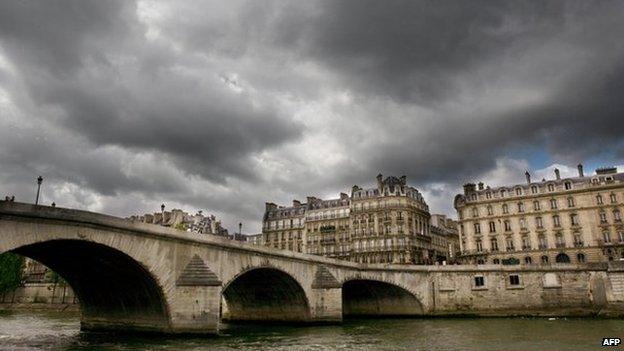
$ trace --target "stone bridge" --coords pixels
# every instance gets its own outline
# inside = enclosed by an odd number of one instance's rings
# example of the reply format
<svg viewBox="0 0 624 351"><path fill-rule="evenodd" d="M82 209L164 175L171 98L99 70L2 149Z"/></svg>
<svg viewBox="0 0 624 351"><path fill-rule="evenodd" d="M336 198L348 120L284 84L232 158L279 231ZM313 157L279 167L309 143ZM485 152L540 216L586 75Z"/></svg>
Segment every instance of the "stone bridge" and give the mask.
<svg viewBox="0 0 624 351"><path fill-rule="evenodd" d="M459 266L447 267L384 265L364 265L321 257L255 246L208 235L201 235L85 211L0 201L0 253L10 251L39 261L58 273L72 286L81 303L81 329L87 330L150 331L169 333L217 333L222 320L265 322L308 323L336 323L351 315L386 315L393 316L465 313L506 314L516 311L558 312L562 308L575 307L582 314L595 312L614 302L624 301L624 269L603 266L591 268L574 266L552 267L495 267ZM522 274L522 287L506 285L507 275ZM485 276L488 283L483 287L475 287L472 282L475 275ZM551 274L546 283L544 274Z"/></svg>

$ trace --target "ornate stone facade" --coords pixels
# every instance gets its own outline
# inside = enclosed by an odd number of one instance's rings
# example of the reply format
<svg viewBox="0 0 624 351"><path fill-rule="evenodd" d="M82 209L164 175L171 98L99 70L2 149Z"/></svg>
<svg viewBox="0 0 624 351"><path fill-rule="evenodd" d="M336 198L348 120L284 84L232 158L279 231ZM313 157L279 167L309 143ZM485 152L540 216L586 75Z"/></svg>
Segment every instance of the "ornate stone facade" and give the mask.
<svg viewBox="0 0 624 351"><path fill-rule="evenodd" d="M624 227L621 214L624 201L624 173L618 173L616 168L597 169L595 175L584 176L582 165L578 164L578 177L561 178L559 170L555 169L555 179L533 182L527 171L525 184L492 188L469 183L464 186L464 193L456 196L454 205L458 213L461 241L462 261L466 263L541 264L576 262L598 262L624 259Z"/></svg>
<svg viewBox="0 0 624 351"><path fill-rule="evenodd" d="M399 178L391 176L384 179L381 174L376 177L376 186L372 188L362 188L356 185L351 189L351 195L342 192L339 198L324 200L314 197L308 197L307 202L303 204L295 200L292 207L280 207L272 203L267 203L263 223L264 244L271 247L332 257L363 263L385 263L424 264L447 259L448 245L447 239L453 237L445 230L431 231L429 208L419 191L415 188L407 185L405 176Z"/></svg>

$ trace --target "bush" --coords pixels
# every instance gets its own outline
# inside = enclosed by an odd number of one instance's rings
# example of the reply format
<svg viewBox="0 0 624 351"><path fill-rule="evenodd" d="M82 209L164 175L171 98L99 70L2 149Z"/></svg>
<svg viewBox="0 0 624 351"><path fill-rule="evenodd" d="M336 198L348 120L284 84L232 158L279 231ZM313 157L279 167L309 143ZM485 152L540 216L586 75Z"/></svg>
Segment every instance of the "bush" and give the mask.
<svg viewBox="0 0 624 351"><path fill-rule="evenodd" d="M6 253L0 254L0 294L12 291L21 285L22 281L24 264L24 257L8 252Z"/></svg>

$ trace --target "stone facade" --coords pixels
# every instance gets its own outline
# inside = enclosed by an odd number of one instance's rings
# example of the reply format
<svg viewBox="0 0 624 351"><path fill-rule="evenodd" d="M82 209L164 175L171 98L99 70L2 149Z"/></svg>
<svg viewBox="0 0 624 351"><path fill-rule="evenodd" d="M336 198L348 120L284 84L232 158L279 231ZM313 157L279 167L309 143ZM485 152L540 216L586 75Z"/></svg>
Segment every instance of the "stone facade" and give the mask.
<svg viewBox="0 0 624 351"><path fill-rule="evenodd" d="M338 198L326 200L308 196L306 204L295 200L292 207L282 207L267 202L263 222L264 242L266 246L364 263L385 263L428 264L448 260L449 244L458 242L453 223L445 218L438 222L445 224L434 228L430 226L429 208L418 190L408 185L405 176L399 178L390 176L384 179L381 174L376 177L376 187L364 188L354 185L350 195L342 192Z"/></svg>
<svg viewBox="0 0 624 351"><path fill-rule="evenodd" d="M624 259L624 227L621 214L624 202L624 173L618 173L616 168L598 169L595 175L584 175L582 165L578 165L578 177L561 178L559 171L555 169L555 179L533 182L528 171L526 175L526 184L522 184L492 188L468 183L464 187L464 193L456 196L454 204L459 218L461 260L466 263L543 264L577 262L599 262Z"/></svg>
<svg viewBox="0 0 624 351"><path fill-rule="evenodd" d="M162 211L151 214L135 215L127 218L131 220L164 226L199 234L208 234L232 238L241 241L245 241L244 238L236 233L230 236L227 229L223 228L220 221L213 215L206 216L200 211L193 215L179 209L174 209L170 211L165 211L164 205L162 205Z"/></svg>

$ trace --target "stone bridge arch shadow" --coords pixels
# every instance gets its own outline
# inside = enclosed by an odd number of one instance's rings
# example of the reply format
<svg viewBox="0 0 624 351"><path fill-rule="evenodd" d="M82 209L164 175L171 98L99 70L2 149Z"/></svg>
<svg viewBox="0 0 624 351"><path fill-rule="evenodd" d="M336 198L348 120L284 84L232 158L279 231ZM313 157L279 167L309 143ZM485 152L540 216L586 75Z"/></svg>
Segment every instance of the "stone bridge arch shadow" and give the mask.
<svg viewBox="0 0 624 351"><path fill-rule="evenodd" d="M342 299L343 317L347 318L352 317L401 317L418 316L423 315L424 311L422 304L416 295L407 289L396 284L376 279L364 278L357 277L345 280L342 285Z"/></svg>
<svg viewBox="0 0 624 351"><path fill-rule="evenodd" d="M290 274L278 268L271 266L262 266L245 270L234 277L223 288L222 297L221 316L223 321L250 323L304 323L311 321L310 304L305 291L300 283Z"/></svg>
<svg viewBox="0 0 624 351"><path fill-rule="evenodd" d="M60 275L72 288L80 301L81 311L81 330L93 330L166 332L170 330L170 320L166 300L159 282L143 265L125 253L109 246L89 241L79 240L64 239L46 241L24 245L8 251L39 261Z"/></svg>

